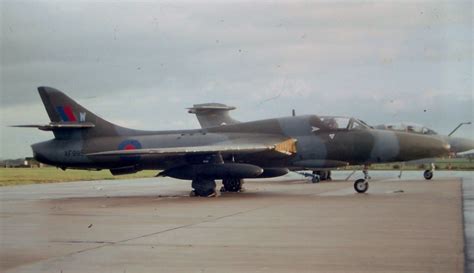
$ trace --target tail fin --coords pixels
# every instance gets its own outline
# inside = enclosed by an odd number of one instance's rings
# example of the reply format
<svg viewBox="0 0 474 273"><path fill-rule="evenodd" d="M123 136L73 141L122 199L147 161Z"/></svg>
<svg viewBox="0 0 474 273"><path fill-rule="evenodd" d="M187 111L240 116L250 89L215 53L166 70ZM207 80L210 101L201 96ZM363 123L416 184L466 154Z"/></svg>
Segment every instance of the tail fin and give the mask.
<svg viewBox="0 0 474 273"><path fill-rule="evenodd" d="M195 104L192 108L188 108L188 113L196 114L196 116L202 128L214 127L233 124L239 123L239 121L232 119L229 114L229 111L236 109L235 107L222 104L218 103L206 103L204 104Z"/></svg>
<svg viewBox="0 0 474 273"><path fill-rule="evenodd" d="M60 91L50 87L38 87L39 93L52 124L57 125L52 130L57 138L66 138L81 130L81 137L111 136L118 135L117 129L126 129L113 124L99 117L79 104L69 97Z"/></svg>

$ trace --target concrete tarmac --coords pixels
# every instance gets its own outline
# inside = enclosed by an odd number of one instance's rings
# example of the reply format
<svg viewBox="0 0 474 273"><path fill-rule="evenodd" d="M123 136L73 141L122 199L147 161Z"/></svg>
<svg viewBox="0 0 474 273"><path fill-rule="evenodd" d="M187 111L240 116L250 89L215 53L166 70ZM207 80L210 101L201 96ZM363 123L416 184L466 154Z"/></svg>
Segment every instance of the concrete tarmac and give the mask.
<svg viewBox="0 0 474 273"><path fill-rule="evenodd" d="M151 179L64 183L0 188L0 272L257 272L464 272L464 247L461 178L440 178L433 181L415 180L371 182L368 194L354 194L352 182L338 182L312 184L304 180L249 182L245 184L247 191L242 193L226 193L217 198L188 197L190 182L169 179Z"/></svg>

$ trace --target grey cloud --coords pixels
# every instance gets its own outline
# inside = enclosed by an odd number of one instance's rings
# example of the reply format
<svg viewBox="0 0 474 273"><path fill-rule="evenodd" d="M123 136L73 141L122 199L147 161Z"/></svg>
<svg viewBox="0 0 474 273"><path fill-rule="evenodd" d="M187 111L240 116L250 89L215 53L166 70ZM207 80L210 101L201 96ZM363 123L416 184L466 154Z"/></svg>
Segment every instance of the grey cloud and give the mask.
<svg viewBox="0 0 474 273"><path fill-rule="evenodd" d="M335 2L329 1L305 2L189 2L44 1L40 2L2 1L1 83L2 143L7 139L24 137L18 129L3 128L7 124L47 121L35 89L40 85L54 86L64 91L92 110L113 121L146 129L175 129L197 126L196 120L182 109L195 103L210 102L224 102L239 107L235 114L238 119L245 120L287 115L295 107L298 113L355 115L373 123L401 119L430 124L436 128L447 128L459 120L472 119L472 18L470 2ZM25 143L47 138L48 134L33 131ZM0 156L18 153L10 148L2 148ZM426 100L423 94L430 89L438 95ZM419 109L420 105L430 109L432 119ZM401 109L389 105L391 100L402 103ZM29 154L29 147L23 147L19 154Z"/></svg>

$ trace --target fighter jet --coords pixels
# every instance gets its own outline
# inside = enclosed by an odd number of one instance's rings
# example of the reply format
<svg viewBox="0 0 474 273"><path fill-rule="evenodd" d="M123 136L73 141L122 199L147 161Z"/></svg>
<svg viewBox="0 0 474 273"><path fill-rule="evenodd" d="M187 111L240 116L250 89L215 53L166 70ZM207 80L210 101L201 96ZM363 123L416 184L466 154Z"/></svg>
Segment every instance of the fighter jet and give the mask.
<svg viewBox="0 0 474 273"><path fill-rule="evenodd" d="M193 181L191 195L200 196L217 196L215 180L223 180L221 191L238 192L242 189L243 178L264 178L281 176L295 170L309 170L354 165L388 162L398 162L446 155L449 151L449 145L441 139L428 135L374 129L358 119L349 117L335 117L310 115L285 117L247 122L240 122L231 118L227 112L235 108L220 104L201 104L190 108L189 112L196 114L203 128L193 130L147 131L125 128L106 121L80 105L60 91L50 87L39 87L38 90L51 122L44 125L20 125L16 127L28 127L53 132L54 139L32 145L34 156L38 161L64 169L89 169L93 170L108 169L115 175L134 173L145 169L162 170L158 175ZM359 194L368 191L368 180L358 179L354 184L354 188Z"/></svg>

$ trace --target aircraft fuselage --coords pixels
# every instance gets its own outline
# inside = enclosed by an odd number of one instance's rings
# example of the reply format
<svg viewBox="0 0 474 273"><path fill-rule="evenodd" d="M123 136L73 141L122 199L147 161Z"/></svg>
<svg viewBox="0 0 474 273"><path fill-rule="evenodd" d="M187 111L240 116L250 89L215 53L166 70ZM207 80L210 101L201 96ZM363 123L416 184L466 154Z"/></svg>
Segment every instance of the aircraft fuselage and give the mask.
<svg viewBox="0 0 474 273"><path fill-rule="evenodd" d="M311 122L314 116L299 116L248 122L212 128L193 130L150 132L152 131L135 131L119 136L83 137L87 132L77 132L78 136L66 139L56 139L36 144L32 146L36 158L42 162L64 168L108 169L134 165L141 169L163 169L182 164L189 164L192 159L184 157L171 158L161 161L145 156L119 156L103 158L91 158L85 155L91 153L110 150L125 150L155 148L167 148L185 146L224 145L234 145L251 140L270 144L290 138L295 139L296 151L291 157L282 156L256 157L250 155L240 155L224 158L225 161L243 162L263 167L285 167L291 169L310 169L327 168L351 165L405 161L416 159L422 156L429 157L438 156L448 150L445 142L436 137L422 136L400 132L372 129L347 129L315 130Z"/></svg>

